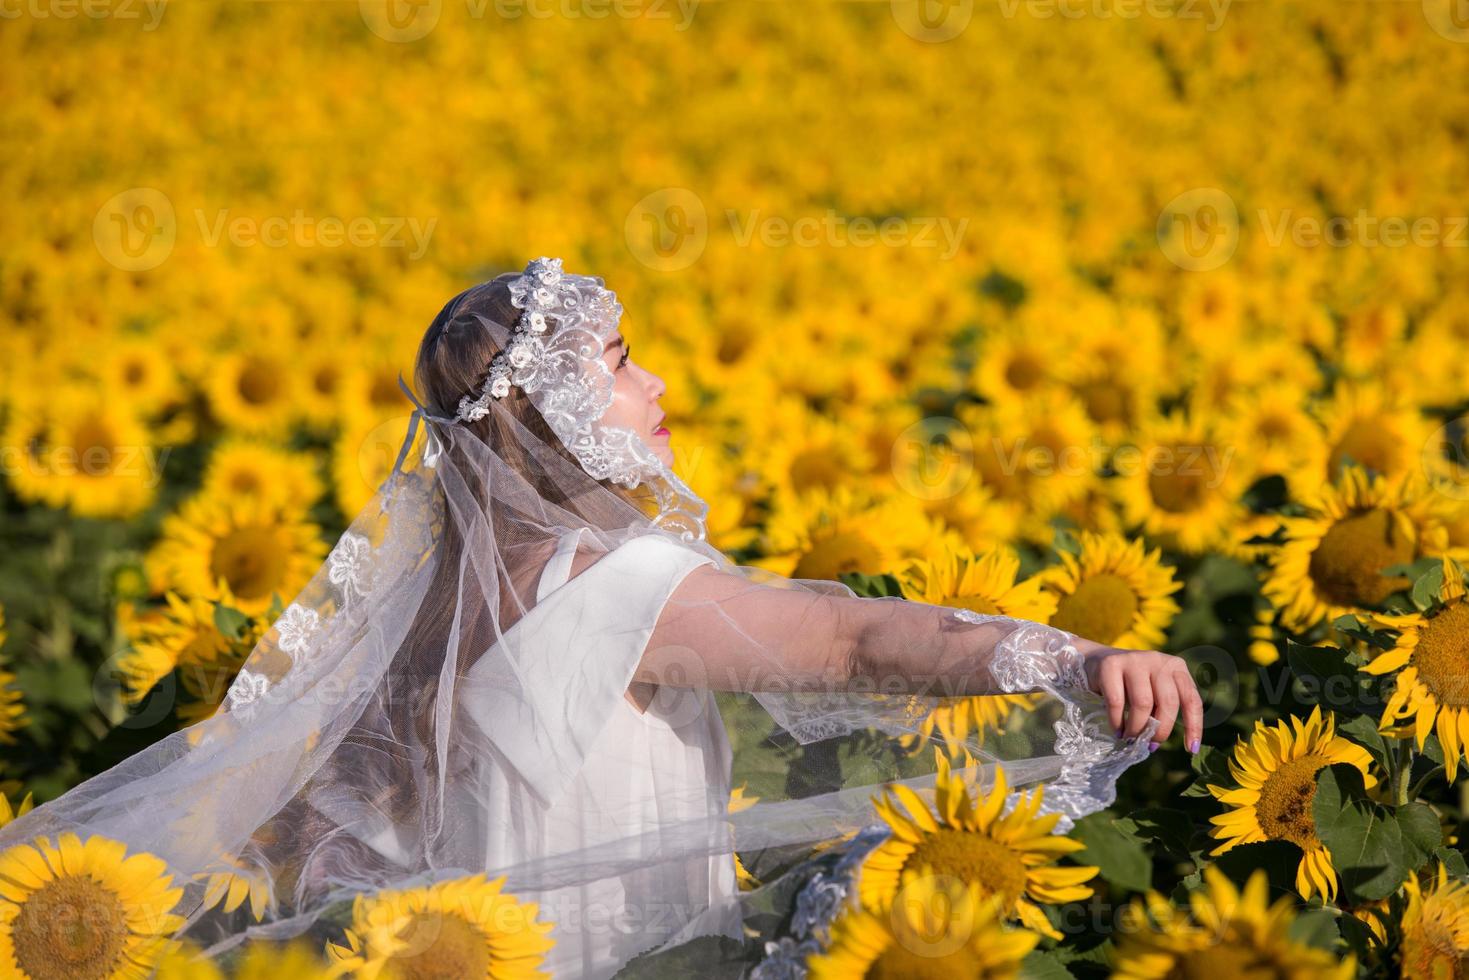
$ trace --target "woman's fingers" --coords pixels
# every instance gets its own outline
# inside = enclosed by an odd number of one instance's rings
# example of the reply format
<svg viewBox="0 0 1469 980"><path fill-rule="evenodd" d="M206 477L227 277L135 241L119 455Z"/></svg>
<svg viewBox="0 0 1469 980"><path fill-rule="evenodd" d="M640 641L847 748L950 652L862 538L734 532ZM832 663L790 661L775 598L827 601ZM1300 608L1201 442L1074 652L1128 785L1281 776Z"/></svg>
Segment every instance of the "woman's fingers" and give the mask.
<svg viewBox="0 0 1469 980"><path fill-rule="evenodd" d="M1154 695L1153 717L1159 721L1152 742L1161 743L1167 739L1171 733L1180 708L1180 698L1177 681L1172 670L1165 667L1152 673L1152 680Z"/></svg>
<svg viewBox="0 0 1469 980"><path fill-rule="evenodd" d="M1113 648L1100 648L1087 656L1089 685L1103 697L1111 726L1124 737L1136 737L1144 730L1150 717L1158 720L1153 740L1161 743L1171 735L1181 716L1185 748L1196 752L1202 737L1204 711L1201 697L1184 659L1155 651L1132 651Z"/></svg>
<svg viewBox="0 0 1469 980"><path fill-rule="evenodd" d="M1114 656L1100 659L1098 668L1099 678L1099 692L1103 697L1107 707L1110 722L1114 731L1121 731L1127 702L1121 658Z"/></svg>
<svg viewBox="0 0 1469 980"><path fill-rule="evenodd" d="M1152 672L1145 663L1135 662L1124 671L1124 681L1127 700L1127 717L1123 732L1126 737L1134 737L1140 734L1153 710L1155 700L1152 679Z"/></svg>
<svg viewBox="0 0 1469 980"><path fill-rule="evenodd" d="M1201 742L1203 726L1203 707L1201 695L1186 665L1182 665L1174 671L1180 697L1184 723L1184 747L1191 752L1197 752Z"/></svg>

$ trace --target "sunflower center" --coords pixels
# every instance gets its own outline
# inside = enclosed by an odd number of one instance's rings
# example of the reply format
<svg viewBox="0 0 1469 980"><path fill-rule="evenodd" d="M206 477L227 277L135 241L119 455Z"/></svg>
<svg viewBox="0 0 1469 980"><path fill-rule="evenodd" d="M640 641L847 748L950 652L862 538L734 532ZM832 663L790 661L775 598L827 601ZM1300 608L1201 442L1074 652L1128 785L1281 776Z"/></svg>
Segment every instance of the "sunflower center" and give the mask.
<svg viewBox="0 0 1469 980"><path fill-rule="evenodd" d="M440 913L420 913L413 916L397 936L407 943L407 953L391 957L393 975L404 980L458 980L465 977L485 977L490 968L488 943L485 934L459 916Z"/></svg>
<svg viewBox="0 0 1469 980"><path fill-rule="evenodd" d="M311 375L311 385L317 393L326 396L335 394L339 390L341 379L341 371L336 365L321 365Z"/></svg>
<svg viewBox="0 0 1469 980"><path fill-rule="evenodd" d="M1319 847L1320 843L1315 834L1313 806L1316 772L1330 762L1324 756L1312 754L1285 763L1268 777L1262 787L1256 810L1261 829L1272 839L1282 839L1294 843L1306 851Z"/></svg>
<svg viewBox="0 0 1469 980"><path fill-rule="evenodd" d="M236 596L247 599L262 599L268 597L272 589L278 587L285 575L286 551L268 526L243 526L220 538L214 546L210 568L212 578L223 576Z"/></svg>
<svg viewBox="0 0 1469 980"><path fill-rule="evenodd" d="M23 975L38 980L82 980L112 976L120 965L130 933L123 903L115 893L88 876L65 877L49 882L25 899L11 928L15 957Z"/></svg>
<svg viewBox="0 0 1469 980"><path fill-rule="evenodd" d="M238 378L238 392L243 400L253 405L268 404L275 400L280 391L279 374L278 367L264 360L252 358L243 367Z"/></svg>
<svg viewBox="0 0 1469 980"><path fill-rule="evenodd" d="M1328 476L1333 479L1339 474L1347 456L1362 466L1383 473L1391 472L1398 452L1398 447L1390 437L1390 429L1372 420L1360 420L1351 424L1343 433L1330 455Z"/></svg>
<svg viewBox="0 0 1469 980"><path fill-rule="evenodd" d="M799 561L791 576L799 578L837 579L842 572L878 573L884 565L883 557L867 538L858 534L847 532L840 532L816 544Z"/></svg>
<svg viewBox="0 0 1469 980"><path fill-rule="evenodd" d="M1209 494L1209 484L1214 475L1212 466L1196 447L1175 447L1160 454L1160 465L1150 467L1148 480L1149 492L1154 503L1162 509L1174 513L1189 513L1199 510Z"/></svg>
<svg viewBox="0 0 1469 980"><path fill-rule="evenodd" d="M1034 387L1040 382L1045 375L1044 367L1033 357L1022 355L1012 358L1007 366L1005 374L1007 382L1018 391L1024 391Z"/></svg>
<svg viewBox="0 0 1469 980"><path fill-rule="evenodd" d="M985 965L966 945L944 955L930 955L910 949L899 939L893 941L871 965L866 974L867 980L949 980L956 977L979 977L985 975ZM939 939L946 946L953 944Z"/></svg>
<svg viewBox="0 0 1469 980"><path fill-rule="evenodd" d="M1274 962L1267 953L1242 944L1219 943L1202 950L1190 951L1180 956L1165 976L1167 980L1217 980L1222 977L1241 980L1279 980L1291 975Z"/></svg>
<svg viewBox="0 0 1469 980"><path fill-rule="evenodd" d="M1109 381L1084 385L1079 391L1090 420L1100 423L1128 420L1128 404L1122 389Z"/></svg>
<svg viewBox="0 0 1469 980"><path fill-rule="evenodd" d="M1412 562L1415 544L1401 534L1389 512L1380 508L1373 508L1338 519L1326 532L1312 554L1309 564L1310 575L1318 591L1336 605L1365 607L1379 605L1388 595L1408 585L1408 578L1383 576L1380 570L1394 564Z"/></svg>
<svg viewBox="0 0 1469 980"><path fill-rule="evenodd" d="M77 468L80 473L90 476L104 475L111 470L116 441L114 434L98 420L91 420L78 427L74 434L74 445L77 455Z"/></svg>
<svg viewBox="0 0 1469 980"><path fill-rule="evenodd" d="M1469 605L1456 602L1431 619L1421 633L1412 658L1420 679L1441 705L1448 707L1469 707L1469 626Z"/></svg>
<svg viewBox="0 0 1469 980"><path fill-rule="evenodd" d="M941 827L936 833L925 835L905 863L905 867L916 868L927 865L936 873L954 876L965 882L978 882L987 894L1001 894L1007 911L1023 894L1028 880L1025 866L1015 851L980 834Z"/></svg>
<svg viewBox="0 0 1469 980"><path fill-rule="evenodd" d="M1112 573L1104 573L1089 577L1080 583L1074 592L1059 598L1057 614L1051 619L1051 625L1105 643L1112 643L1130 629L1139 605L1137 595L1124 579Z"/></svg>
<svg viewBox="0 0 1469 980"><path fill-rule="evenodd" d="M839 462L831 452L821 448L814 448L794 455L789 470L792 487L799 492L817 488L832 488L841 483L845 475Z"/></svg>

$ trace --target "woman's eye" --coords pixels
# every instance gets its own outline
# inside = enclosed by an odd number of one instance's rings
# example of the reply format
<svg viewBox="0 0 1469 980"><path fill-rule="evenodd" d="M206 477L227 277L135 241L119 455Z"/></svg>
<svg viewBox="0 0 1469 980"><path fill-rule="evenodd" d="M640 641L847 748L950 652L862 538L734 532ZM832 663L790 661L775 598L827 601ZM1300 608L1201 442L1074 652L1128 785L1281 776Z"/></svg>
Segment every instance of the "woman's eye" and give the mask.
<svg viewBox="0 0 1469 980"><path fill-rule="evenodd" d="M630 345L624 349L624 353L619 362L619 367L625 366L630 358Z"/></svg>

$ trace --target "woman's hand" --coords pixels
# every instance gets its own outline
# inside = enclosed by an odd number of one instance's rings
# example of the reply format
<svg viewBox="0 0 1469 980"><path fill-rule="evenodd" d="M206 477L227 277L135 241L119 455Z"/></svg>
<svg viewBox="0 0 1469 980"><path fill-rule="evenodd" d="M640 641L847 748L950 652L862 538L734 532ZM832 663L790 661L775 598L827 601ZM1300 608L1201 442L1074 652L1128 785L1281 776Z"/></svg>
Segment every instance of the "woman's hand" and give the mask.
<svg viewBox="0 0 1469 980"><path fill-rule="evenodd" d="M1129 738L1141 733L1149 717L1157 718L1159 723L1151 745L1155 747L1169 736L1181 710L1183 718L1185 748L1197 753L1202 736L1203 718L1202 698L1184 660L1176 656L1148 650L1133 650L1097 645L1082 652L1089 687L1105 699L1113 728Z"/></svg>

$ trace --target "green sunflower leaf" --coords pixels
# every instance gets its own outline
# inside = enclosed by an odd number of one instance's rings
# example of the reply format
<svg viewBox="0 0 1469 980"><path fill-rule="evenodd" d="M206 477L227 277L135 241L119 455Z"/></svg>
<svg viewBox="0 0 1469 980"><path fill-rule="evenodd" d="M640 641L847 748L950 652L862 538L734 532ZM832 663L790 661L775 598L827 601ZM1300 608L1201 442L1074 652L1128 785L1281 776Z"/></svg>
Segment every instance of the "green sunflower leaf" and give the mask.
<svg viewBox="0 0 1469 980"><path fill-rule="evenodd" d="M1440 594L1444 579L1442 564L1435 562L1434 566L1415 580L1411 592L1412 601L1419 611L1427 612L1439 604Z"/></svg>
<svg viewBox="0 0 1469 980"><path fill-rule="evenodd" d="M1317 703L1338 713L1361 714L1380 710L1381 702L1376 690L1377 682L1375 678L1360 671L1347 658L1347 651L1334 647L1312 647L1287 640L1287 661L1303 701L1307 703Z"/></svg>
<svg viewBox="0 0 1469 980"><path fill-rule="evenodd" d="M1420 869L1443 843L1443 839L1438 817L1427 804L1420 802L1411 802L1398 808L1395 815L1402 835L1404 846L1404 858L1409 870L1414 871Z"/></svg>
<svg viewBox="0 0 1469 980"><path fill-rule="evenodd" d="M1401 828L1390 809L1366 798L1361 772L1350 764L1338 763L1322 768L1317 774L1311 817L1314 821L1316 835L1327 848L1347 903L1354 905L1382 899L1397 889L1408 873Z"/></svg>
<svg viewBox="0 0 1469 980"><path fill-rule="evenodd" d="M1074 854L1072 859L1078 864L1098 866L1100 877L1112 884L1129 891L1146 891L1151 887L1152 863L1145 841L1119 826L1112 813L1102 811L1090 815L1077 822L1070 836L1086 845L1085 849Z"/></svg>
<svg viewBox="0 0 1469 980"><path fill-rule="evenodd" d="M1378 729L1378 723L1372 715L1362 714L1340 721L1336 726L1337 733L1348 737L1368 751L1379 765L1386 768L1388 764L1389 750L1386 743Z"/></svg>

